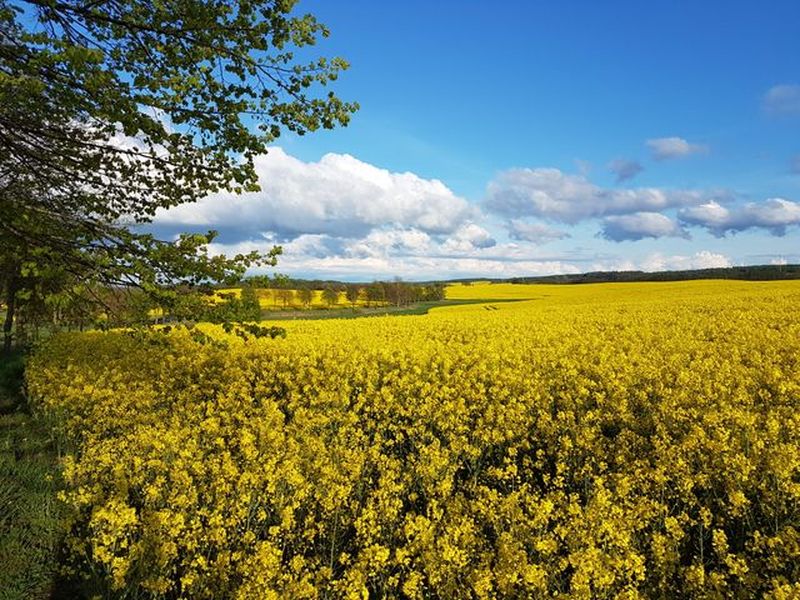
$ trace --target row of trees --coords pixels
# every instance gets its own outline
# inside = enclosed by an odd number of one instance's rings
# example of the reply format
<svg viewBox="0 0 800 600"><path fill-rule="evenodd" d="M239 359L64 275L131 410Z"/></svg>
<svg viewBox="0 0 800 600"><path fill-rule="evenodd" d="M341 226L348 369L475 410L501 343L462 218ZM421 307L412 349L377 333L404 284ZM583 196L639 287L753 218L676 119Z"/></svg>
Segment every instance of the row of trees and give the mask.
<svg viewBox="0 0 800 600"><path fill-rule="evenodd" d="M316 291L321 291L322 302L330 308L341 303L343 294L345 302L354 307L360 304L371 306L389 305L402 306L425 301L435 301L444 299L444 284L437 283L425 284L408 283L399 280L387 281L378 281L367 284L353 284L328 283L321 287L312 282L292 281L295 287L287 287L282 279L277 278L278 286L269 286L275 304L286 308L297 303L307 308L312 305ZM261 278L251 278L246 281L249 285L265 283ZM276 280L270 280L266 283L272 283Z"/></svg>
<svg viewBox="0 0 800 600"><path fill-rule="evenodd" d="M362 288L358 288L365 297L368 304L384 302L397 307L419 302L444 300L444 284L437 283L427 284L421 284L409 283L395 280L387 282L374 282ZM351 296L347 295L349 301Z"/></svg>
<svg viewBox="0 0 800 600"><path fill-rule="evenodd" d="M295 288L278 287L271 285L275 280L282 282L282 277L273 278L249 278L242 283L240 292L221 292L209 286L199 286L174 288L174 298L167 304L161 303L159 298L136 287L91 285L73 286L66 293L57 281L48 287L49 280L40 278L40 284L20 294L22 299L15 313L16 336L20 342L35 340L42 332L51 330L119 327L169 321L203 321L219 323L230 322L259 321L262 317L262 298L269 297L275 307L288 308L298 306L310 308L319 292L323 304L331 308L337 306L406 306L410 304L444 299L444 283L417 284L397 280L357 284L330 283L321 288L313 282L304 283L294 280Z"/></svg>

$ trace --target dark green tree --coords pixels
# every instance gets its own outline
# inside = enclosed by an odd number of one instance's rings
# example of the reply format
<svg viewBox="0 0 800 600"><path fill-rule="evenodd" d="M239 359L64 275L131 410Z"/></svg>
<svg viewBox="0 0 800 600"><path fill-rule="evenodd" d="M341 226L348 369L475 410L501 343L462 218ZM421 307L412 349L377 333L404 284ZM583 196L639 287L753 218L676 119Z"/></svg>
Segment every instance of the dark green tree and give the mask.
<svg viewBox="0 0 800 600"><path fill-rule="evenodd" d="M304 307L308 308L311 304L313 300L314 292L312 288L306 285L302 285L297 291L298 299Z"/></svg>
<svg viewBox="0 0 800 600"><path fill-rule="evenodd" d="M351 304L354 309L357 304L361 294L361 287L356 284L348 284L345 290L346 298Z"/></svg>
<svg viewBox="0 0 800 600"><path fill-rule="evenodd" d="M332 307L338 303L339 295L339 291L336 287L329 286L322 290L322 298L325 303L328 307Z"/></svg>
<svg viewBox="0 0 800 600"><path fill-rule="evenodd" d="M241 294L240 298L242 318L235 320L242 321L259 321L261 318L261 308L256 288L248 283L244 283L241 288Z"/></svg>
<svg viewBox="0 0 800 600"><path fill-rule="evenodd" d="M379 282L373 282L366 287L366 294L367 300L370 305L380 304L384 302L386 298L385 290L383 284Z"/></svg>

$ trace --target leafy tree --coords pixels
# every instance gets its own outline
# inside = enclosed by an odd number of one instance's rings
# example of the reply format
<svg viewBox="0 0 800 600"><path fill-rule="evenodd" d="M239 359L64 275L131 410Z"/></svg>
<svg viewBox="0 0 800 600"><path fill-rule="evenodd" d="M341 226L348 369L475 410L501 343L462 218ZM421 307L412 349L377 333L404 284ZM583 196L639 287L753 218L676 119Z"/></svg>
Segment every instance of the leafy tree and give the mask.
<svg viewBox="0 0 800 600"><path fill-rule="evenodd" d="M351 303L352 307L355 307L359 299L361 292L361 287L355 284L351 284L346 286L345 291L346 299Z"/></svg>
<svg viewBox="0 0 800 600"><path fill-rule="evenodd" d="M406 301L406 291L407 285L403 283L401 279L398 277L393 280L394 281L383 283L384 290L386 300L391 304L398 306L398 307Z"/></svg>
<svg viewBox="0 0 800 600"><path fill-rule="evenodd" d="M338 303L339 295L339 290L333 287L326 287L322 292L322 298L325 303L330 307L332 307Z"/></svg>
<svg viewBox="0 0 800 600"><path fill-rule="evenodd" d="M368 302L371 305L384 302L386 297L384 287L380 282L372 282L366 289L366 294Z"/></svg>
<svg viewBox="0 0 800 600"><path fill-rule="evenodd" d="M260 320L260 308L256 302L252 302L252 298L244 297L237 297L234 293L224 294L222 302L210 302L200 296L201 304L194 307L194 312L186 320L201 320L216 323L254 321Z"/></svg>
<svg viewBox="0 0 800 600"><path fill-rule="evenodd" d="M297 296L298 294L298 299L304 307L308 308L313 300L313 290L307 286L303 286L298 289Z"/></svg>
<svg viewBox="0 0 800 600"><path fill-rule="evenodd" d="M421 300L426 301L439 301L445 299L445 285L441 283L434 283L421 287Z"/></svg>
<svg viewBox="0 0 800 600"><path fill-rule="evenodd" d="M290 289L293 287L293 283L290 277L284 274L276 273L272 279L271 284L273 288L280 289Z"/></svg>
<svg viewBox="0 0 800 600"><path fill-rule="evenodd" d="M241 288L241 295L240 299L242 316L243 318L235 320L242 321L259 321L261 317L261 307L256 288L246 282Z"/></svg>
<svg viewBox="0 0 800 600"><path fill-rule="evenodd" d="M288 308L289 305L292 304L294 297L294 290L285 288L275 290L276 301L279 300L282 302L284 308Z"/></svg>
<svg viewBox="0 0 800 600"><path fill-rule="evenodd" d="M345 124L357 106L320 91L348 65L338 58L298 62L293 49L312 45L329 31L311 15L292 15L295 0L235 0L227 3L208 0L113 0L98 2L79 0L0 0L0 254L2 290L6 307L6 346L21 293L34 281L60 270L70 282L96 282L106 286L136 286L154 294L166 285L239 279L249 265L274 264L279 248L264 256L255 252L230 259L208 256L207 247L216 233L185 235L176 242L161 240L133 226L149 222L158 211L222 191L237 192L258 189L253 161L285 130L301 134Z"/></svg>

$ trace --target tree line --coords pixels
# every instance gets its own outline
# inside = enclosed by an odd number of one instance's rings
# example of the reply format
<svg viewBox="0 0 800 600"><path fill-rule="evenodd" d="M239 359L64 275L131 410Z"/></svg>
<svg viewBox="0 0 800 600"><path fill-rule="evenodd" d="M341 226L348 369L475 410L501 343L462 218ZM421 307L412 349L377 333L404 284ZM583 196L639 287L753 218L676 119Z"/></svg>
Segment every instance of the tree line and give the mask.
<svg viewBox="0 0 800 600"><path fill-rule="evenodd" d="M25 292L15 314L16 336L23 343L34 341L45 331L99 329L168 322L211 322L215 323L259 321L272 303L275 309L312 308L318 295L322 305L328 308L363 307L372 308L384 306L402 307L421 302L442 301L445 297L445 283L415 283L396 280L355 283L305 281L279 276L255 276L243 280L238 292L207 285L176 287L174 297L167 303L137 287L89 285L74 287L67 293L60 292L58 287L35 286ZM262 306L262 299L267 299L267 307Z"/></svg>
<svg viewBox="0 0 800 600"><path fill-rule="evenodd" d="M725 267L674 271L645 272L641 271L613 271L595 272L534 277L520 277L503 280L492 280L493 282L506 281L510 283L528 284L533 283L561 283L566 284L620 282L679 281L703 279L724 279L760 281L800 279L800 264L787 264L785 265L760 265Z"/></svg>

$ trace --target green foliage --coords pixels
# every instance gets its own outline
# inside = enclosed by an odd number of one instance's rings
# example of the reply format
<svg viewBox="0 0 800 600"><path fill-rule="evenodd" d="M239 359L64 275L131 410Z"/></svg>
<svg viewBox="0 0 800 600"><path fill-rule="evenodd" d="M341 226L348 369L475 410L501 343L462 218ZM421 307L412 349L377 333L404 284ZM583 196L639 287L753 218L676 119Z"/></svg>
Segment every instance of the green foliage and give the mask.
<svg viewBox="0 0 800 600"><path fill-rule="evenodd" d="M176 206L220 191L239 192L258 189L253 162L285 130L301 134L345 124L357 106L322 91L348 64L340 58L297 61L294 50L311 46L329 31L312 16L293 14L294 0L217 2L209 0L116 0L109 2L26 0L16 3L0 0L0 268L0 283L8 316L4 329L6 350L10 349L15 310L26 304L39 319L48 303L71 304L78 308L100 300L96 287L138 286L163 304L177 303L174 287L212 281L234 282L252 265L274 265L281 249L226 258L207 255L216 233L193 234L166 241L127 226L150 222L157 210Z"/></svg>
<svg viewBox="0 0 800 600"><path fill-rule="evenodd" d="M17 403L22 396L22 390L24 370L24 354L20 351L8 355L0 357L0 398L5 405L12 405Z"/></svg>
<svg viewBox="0 0 800 600"><path fill-rule="evenodd" d="M679 281L709 279L720 279L764 281L800 279L800 264L788 264L786 265L755 265L672 271L645 272L641 271L627 271L595 272L579 274L570 274L534 277L519 277L506 280L510 283L522 284L535 283L588 283L621 282L670 281ZM470 282L464 282L465 286Z"/></svg>
<svg viewBox="0 0 800 600"><path fill-rule="evenodd" d="M308 286L303 286L298 289L297 295L299 300L303 306L308 307L312 303L314 295L314 291Z"/></svg>
<svg viewBox="0 0 800 600"><path fill-rule="evenodd" d="M374 282L366 287L366 295L367 299L370 304L383 302L386 298L386 294L383 285L377 282Z"/></svg>
<svg viewBox="0 0 800 600"><path fill-rule="evenodd" d="M286 338L286 330L276 326L263 326L253 323L224 323L223 326L225 333L233 334L245 340L263 338L275 338L279 337Z"/></svg>
<svg viewBox="0 0 800 600"><path fill-rule="evenodd" d="M326 305L331 307L337 304L339 296L339 292L338 289L331 287L326 287L322 292L322 298Z"/></svg>
<svg viewBox="0 0 800 600"><path fill-rule="evenodd" d="M345 293L347 301L350 302L353 307L356 305L361 295L362 288L355 284L348 284L345 289Z"/></svg>
<svg viewBox="0 0 800 600"><path fill-rule="evenodd" d="M56 500L56 492L60 486L52 440L45 427L38 419L22 413L0 415L0 600L33 600L50 598L54 590L58 567L58 556L64 533L62 526L62 505Z"/></svg>
<svg viewBox="0 0 800 600"><path fill-rule="evenodd" d="M0 25L5 43L0 65L0 101L3 133L2 160L13 161L20 176L39 179L59 173L59 191L84 191L76 198L58 198L112 218L152 216L158 207L172 206L221 189L239 191L256 187L253 157L264 152L284 129L300 134L345 124L357 106L318 92L349 66L342 58L320 58L303 64L296 61L293 49L312 45L329 31L311 15L293 15L294 0L275 2L264 0L218 3L207 0L168 0L158 3L130 0L88 4L74 0L53 1L25 0L17 5L0 2ZM120 134L132 139L123 143Z"/></svg>
<svg viewBox="0 0 800 600"><path fill-rule="evenodd" d="M261 317L261 311L260 304L256 289L252 286L246 284L241 287L241 295L239 299L240 308L241 312L237 321L258 321Z"/></svg>

